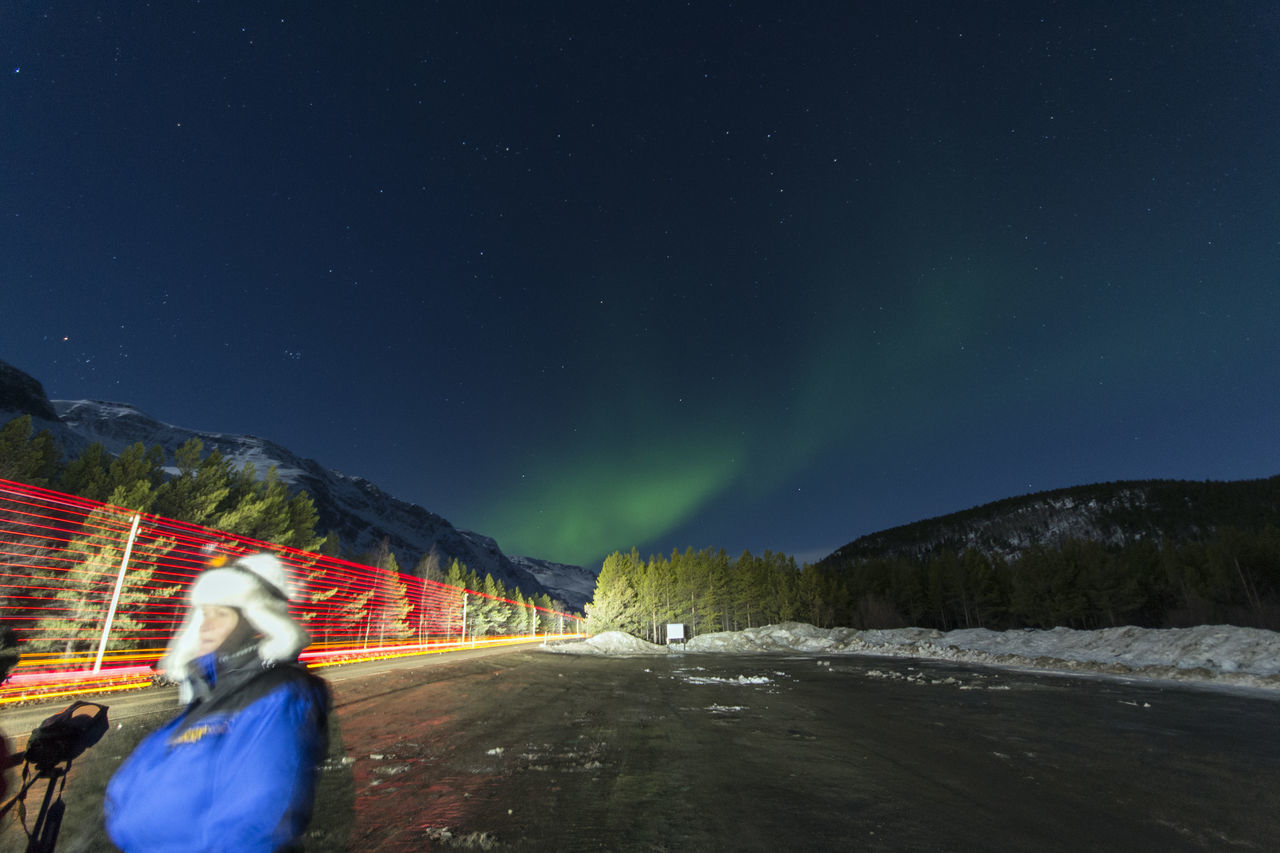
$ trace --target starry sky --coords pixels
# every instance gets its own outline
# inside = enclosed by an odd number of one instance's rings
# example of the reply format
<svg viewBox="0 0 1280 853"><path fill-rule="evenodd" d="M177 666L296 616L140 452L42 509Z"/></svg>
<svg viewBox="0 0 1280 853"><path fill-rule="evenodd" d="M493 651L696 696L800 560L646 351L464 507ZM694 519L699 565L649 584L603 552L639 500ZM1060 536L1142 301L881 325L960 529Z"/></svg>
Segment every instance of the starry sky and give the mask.
<svg viewBox="0 0 1280 853"><path fill-rule="evenodd" d="M1274 2L653 2L195 2L94 4L13 0L0 8L0 269L1 357L39 379L52 398L128 401L159 420L201 430L261 435L496 539L504 551L594 567L612 550L773 549L810 561L863 534L1032 491L1129 478L1242 479L1280 474L1280 12Z"/></svg>

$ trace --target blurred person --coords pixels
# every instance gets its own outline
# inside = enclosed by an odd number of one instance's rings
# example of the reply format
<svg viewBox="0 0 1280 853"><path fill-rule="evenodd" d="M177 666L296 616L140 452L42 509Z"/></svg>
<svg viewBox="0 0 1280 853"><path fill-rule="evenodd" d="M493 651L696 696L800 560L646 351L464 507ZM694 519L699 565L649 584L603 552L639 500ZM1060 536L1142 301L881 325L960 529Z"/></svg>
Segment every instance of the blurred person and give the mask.
<svg viewBox="0 0 1280 853"><path fill-rule="evenodd" d="M306 670L296 659L308 640L305 630L288 615L289 590L282 564L271 554L256 554L202 572L190 589L191 608L159 664L168 677L179 682L180 699L187 705L180 715L141 742L108 783L104 805L108 835L126 853L157 851L266 851L301 850L299 840L312 815L318 766L327 753L327 717L330 699L326 683Z"/></svg>

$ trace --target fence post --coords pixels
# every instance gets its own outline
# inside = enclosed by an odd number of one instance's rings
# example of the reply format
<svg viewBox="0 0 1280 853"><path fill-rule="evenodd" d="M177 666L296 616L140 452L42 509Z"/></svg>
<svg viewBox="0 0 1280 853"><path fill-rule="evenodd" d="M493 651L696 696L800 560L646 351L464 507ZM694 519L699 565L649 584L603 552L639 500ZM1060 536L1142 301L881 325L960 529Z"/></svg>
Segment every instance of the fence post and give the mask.
<svg viewBox="0 0 1280 853"><path fill-rule="evenodd" d="M140 514L135 514L118 574L108 612L102 633L93 669L95 673L100 671L105 649L122 589L127 567L140 522Z"/></svg>
<svg viewBox="0 0 1280 853"><path fill-rule="evenodd" d="M418 610L419 626L420 644L421 650L425 651L426 647L426 635L427 635L425 623L426 601L426 580L424 577L421 582L420 591L420 602Z"/></svg>
<svg viewBox="0 0 1280 853"><path fill-rule="evenodd" d="M464 588L462 595L462 603L461 620L462 634L461 641L464 645L466 641L466 628L467 602L468 598L467 593Z"/></svg>

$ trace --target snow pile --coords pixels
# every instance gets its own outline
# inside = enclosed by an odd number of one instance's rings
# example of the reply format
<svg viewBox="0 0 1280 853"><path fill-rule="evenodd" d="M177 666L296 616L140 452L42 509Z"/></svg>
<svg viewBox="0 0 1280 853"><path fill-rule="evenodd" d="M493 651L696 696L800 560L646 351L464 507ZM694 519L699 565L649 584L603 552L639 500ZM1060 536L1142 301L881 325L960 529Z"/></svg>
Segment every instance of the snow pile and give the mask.
<svg viewBox="0 0 1280 853"><path fill-rule="evenodd" d="M616 631L609 631L594 636L584 641L544 647L546 651L571 654L622 656L647 655L664 655L668 653L665 647L642 640L624 632Z"/></svg>
<svg viewBox="0 0 1280 853"><path fill-rule="evenodd" d="M848 628L823 629L804 623L789 622L736 632L724 632L700 635L689 640L683 650L690 652L725 653L782 652L802 652L824 654L879 650L884 647L918 647L944 635L935 630L919 628L859 631Z"/></svg>
<svg viewBox="0 0 1280 853"><path fill-rule="evenodd" d="M563 653L614 655L663 655L673 652L732 654L791 653L834 655L875 655L1123 675L1280 689L1280 632L1230 626L1201 626L1183 629L1149 629L1126 627L1081 631L1064 628L996 632L985 629L966 629L947 632L917 628L860 631L847 628L824 629L801 623L792 622L735 632L708 633L693 638L681 647L664 648L618 632L607 632L584 642L548 648Z"/></svg>

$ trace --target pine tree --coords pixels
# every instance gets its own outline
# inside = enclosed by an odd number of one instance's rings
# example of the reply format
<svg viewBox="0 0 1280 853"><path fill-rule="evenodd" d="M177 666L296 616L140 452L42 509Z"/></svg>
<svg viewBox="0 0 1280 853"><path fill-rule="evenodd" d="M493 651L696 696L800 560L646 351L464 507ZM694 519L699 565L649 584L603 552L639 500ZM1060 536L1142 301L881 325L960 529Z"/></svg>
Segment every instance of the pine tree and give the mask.
<svg viewBox="0 0 1280 853"><path fill-rule="evenodd" d="M407 593L407 585L400 581L398 562L390 547L388 538L384 537L374 554L371 566L375 570L373 608L373 620L379 646L387 639L404 639L412 635L412 630L406 618L412 609Z"/></svg>
<svg viewBox="0 0 1280 853"><path fill-rule="evenodd" d="M58 651L67 655L96 648L104 625L127 544L131 519L107 507L90 513L82 526L83 532L70 540L65 551L71 562L64 571L50 572L42 587L50 592L48 602L39 609L48 614L37 621L29 641L30 647L38 651ZM113 649L161 647L167 638L167 629L149 629L146 622L155 620L157 607L165 605L179 590L178 585L154 586L152 580L158 560L176 545L172 539L149 539L139 536L134 542L107 644Z"/></svg>
<svg viewBox="0 0 1280 853"><path fill-rule="evenodd" d="M331 529L324 538L319 547L318 552L324 556L335 558L341 557L342 549L341 540L338 532Z"/></svg>
<svg viewBox="0 0 1280 853"><path fill-rule="evenodd" d="M40 487L47 487L56 478L61 459L61 451L57 448L49 431L43 430L33 438L32 417L25 414L8 421L0 431L0 478Z"/></svg>
<svg viewBox="0 0 1280 853"><path fill-rule="evenodd" d="M247 462L238 473L233 475L228 507L216 520L214 526L232 533L267 541L276 542L288 532L287 487L279 478L273 466L269 469L265 478L261 482L257 479L255 465Z"/></svg>
<svg viewBox="0 0 1280 853"><path fill-rule="evenodd" d="M278 544L284 545L306 551L315 551L325 539L316 535L316 528L320 519L312 498L306 491L299 491L288 500L288 531Z"/></svg>
<svg viewBox="0 0 1280 853"><path fill-rule="evenodd" d="M651 558L642 564L634 547L628 562L635 566L635 579L633 583L636 595L636 608L644 638L652 642L660 642L664 625L669 620L668 612L672 596L673 580L668 562L660 558Z"/></svg>
<svg viewBox="0 0 1280 853"><path fill-rule="evenodd" d="M217 520L219 512L231 493L232 474L230 466L217 450L202 458L203 442L193 436L174 453L179 474L162 485L158 491L155 510L157 514L199 525L208 525Z"/></svg>
<svg viewBox="0 0 1280 853"><path fill-rule="evenodd" d="M106 486L108 503L148 513L156 500L159 489L164 480L163 468L164 458L162 449L158 444L149 449L139 442L127 448L110 462L107 468Z"/></svg>
<svg viewBox="0 0 1280 853"><path fill-rule="evenodd" d="M22 608L29 591L24 579L48 564L47 552L51 547L60 548L62 543L56 540L64 535L56 528L74 525L74 512L67 512L55 506L42 512L52 519L34 523L22 513L0 516L0 539L4 542L3 571L14 583L0 584L6 594L0 597L0 606ZM29 414L8 421L0 433L0 478L37 486L46 486L55 479L60 454L46 430L34 440L30 440L31 420Z"/></svg>
<svg viewBox="0 0 1280 853"><path fill-rule="evenodd" d="M598 577L592 600L586 606L588 633L595 634L607 631L623 631L633 633L638 630L640 622L635 592L626 575L627 558L617 551L605 559Z"/></svg>
<svg viewBox="0 0 1280 853"><path fill-rule="evenodd" d="M213 521L212 526L237 534L307 551L314 551L323 540L314 533L318 518L311 497L302 491L290 499L287 484L281 481L274 466L270 467L265 478L259 482L253 463L246 463L244 467L232 477L226 507Z"/></svg>
<svg viewBox="0 0 1280 853"><path fill-rule="evenodd" d="M549 594L543 593L535 596L534 603L537 608L539 630L544 633L551 633L557 631L556 616L551 611L555 609Z"/></svg>
<svg viewBox="0 0 1280 853"><path fill-rule="evenodd" d="M501 600L505 595L505 588L491 575L486 574L479 591L484 595L470 597L469 617L472 627L469 633L473 636L483 636L499 633L505 626L507 616L505 603Z"/></svg>
<svg viewBox="0 0 1280 853"><path fill-rule="evenodd" d="M102 444L96 442L91 444L75 459L67 463L62 472L58 488L62 491L90 500L105 501L110 490L107 486L107 469L111 459Z"/></svg>
<svg viewBox="0 0 1280 853"><path fill-rule="evenodd" d="M785 622L795 620L798 606L798 581L802 570L796 566L794 559L787 555L775 554L766 549L763 558L769 568L769 594L765 601L765 624Z"/></svg>

